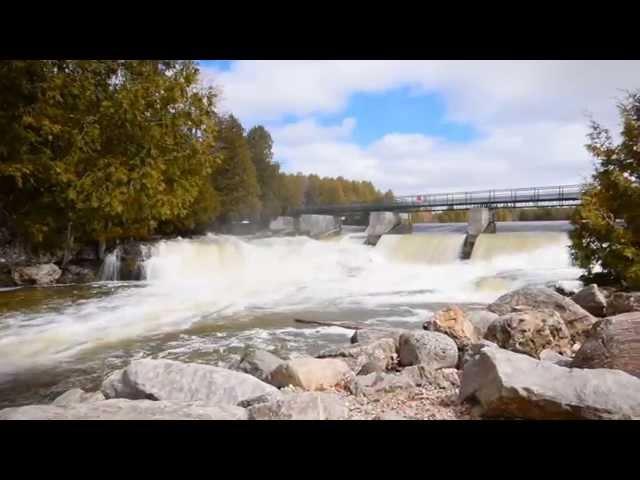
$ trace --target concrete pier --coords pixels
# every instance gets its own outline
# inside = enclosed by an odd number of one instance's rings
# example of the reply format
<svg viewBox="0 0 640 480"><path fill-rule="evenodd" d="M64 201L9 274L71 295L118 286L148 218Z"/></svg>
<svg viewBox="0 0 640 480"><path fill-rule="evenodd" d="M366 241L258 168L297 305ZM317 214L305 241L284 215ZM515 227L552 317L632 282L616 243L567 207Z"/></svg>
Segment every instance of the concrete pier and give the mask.
<svg viewBox="0 0 640 480"><path fill-rule="evenodd" d="M305 215L300 216L295 223L296 223L296 230L298 234L307 235L313 238L320 238L339 233L342 225L341 217L328 215Z"/></svg>
<svg viewBox="0 0 640 480"><path fill-rule="evenodd" d="M496 233L495 213L492 209L481 207L469 209L469 218L467 228L467 234L463 244L461 255L461 259L465 260L471 257L475 243L479 235L485 233Z"/></svg>
<svg viewBox="0 0 640 480"><path fill-rule="evenodd" d="M369 245L375 245L382 235L392 233L403 234L412 232L412 227L408 213L402 213L378 211L369 213L369 225L364 233L368 236L365 243Z"/></svg>

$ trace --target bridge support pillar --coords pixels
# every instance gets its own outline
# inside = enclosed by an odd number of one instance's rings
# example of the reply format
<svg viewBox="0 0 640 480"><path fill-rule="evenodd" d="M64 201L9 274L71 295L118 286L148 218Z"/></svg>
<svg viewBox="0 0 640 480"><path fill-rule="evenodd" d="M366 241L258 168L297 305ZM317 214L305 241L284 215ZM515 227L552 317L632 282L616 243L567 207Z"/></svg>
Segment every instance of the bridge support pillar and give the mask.
<svg viewBox="0 0 640 480"><path fill-rule="evenodd" d="M304 214L296 219L295 226L296 232L301 235L305 235L317 239L337 234L341 231L342 225L341 216L308 214Z"/></svg>
<svg viewBox="0 0 640 480"><path fill-rule="evenodd" d="M471 257L474 245L479 235L483 233L496 233L495 214L494 210L483 207L479 207L470 209L467 230L467 234L464 241L461 254L461 259L468 259Z"/></svg>
<svg viewBox="0 0 640 480"><path fill-rule="evenodd" d="M412 225L408 213L384 212L377 211L369 213L369 225L365 232L367 236L365 244L372 245L376 244L382 235L391 233L394 234L406 234L412 232Z"/></svg>

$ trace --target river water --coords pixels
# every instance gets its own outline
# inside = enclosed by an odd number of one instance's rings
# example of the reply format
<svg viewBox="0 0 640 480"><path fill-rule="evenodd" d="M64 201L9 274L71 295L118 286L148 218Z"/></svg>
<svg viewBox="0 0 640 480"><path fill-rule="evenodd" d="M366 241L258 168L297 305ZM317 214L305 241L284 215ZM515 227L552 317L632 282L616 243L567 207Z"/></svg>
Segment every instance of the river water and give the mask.
<svg viewBox="0 0 640 480"><path fill-rule="evenodd" d="M318 241L304 237L258 238L209 235L196 239L163 241L153 246L143 266L146 280L139 282L97 282L93 284L0 290L0 407L50 401L68 388L97 389L105 375L136 358L151 357L224 365L248 346L263 347L283 356L318 353L329 346L348 343L353 330L337 327L314 327L293 322L293 318L356 322L418 329L431 313L451 301L479 307L509 291L528 284L542 285L559 280L576 280L582 272L569 261L567 222L499 222L497 234L480 235L470 260L459 261L465 224L416 224L412 235L384 235L376 247L365 246L363 229L347 226L339 237Z"/></svg>

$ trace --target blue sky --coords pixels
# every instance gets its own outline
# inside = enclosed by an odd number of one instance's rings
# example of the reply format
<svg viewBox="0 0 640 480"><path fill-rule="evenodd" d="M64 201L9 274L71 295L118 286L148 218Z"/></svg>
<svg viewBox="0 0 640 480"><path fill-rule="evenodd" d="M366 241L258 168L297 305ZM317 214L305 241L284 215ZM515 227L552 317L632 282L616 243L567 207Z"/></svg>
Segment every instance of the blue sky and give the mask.
<svg viewBox="0 0 640 480"><path fill-rule="evenodd" d="M587 111L607 127L617 128L616 102L623 91L640 87L640 61L239 61L201 61L202 82L220 89L219 109L236 114L246 128L260 123L270 131L274 140L274 157L286 171L371 180L380 190L390 188L399 194L490 188L509 188L582 182L592 173L592 161L584 148L588 126Z"/></svg>

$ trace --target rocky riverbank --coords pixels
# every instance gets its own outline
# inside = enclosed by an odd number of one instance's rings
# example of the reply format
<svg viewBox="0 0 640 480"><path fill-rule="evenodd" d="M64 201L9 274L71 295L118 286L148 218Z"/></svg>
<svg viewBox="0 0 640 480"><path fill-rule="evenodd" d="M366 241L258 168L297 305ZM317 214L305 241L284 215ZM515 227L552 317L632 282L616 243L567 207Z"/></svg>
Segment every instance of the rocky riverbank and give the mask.
<svg viewBox="0 0 640 480"><path fill-rule="evenodd" d="M347 419L469 419L492 418L545 419L640 419L640 293L616 292L590 285L569 297L547 288L527 287L502 296L483 311L467 311L454 305L439 311L425 321L423 330L364 327L355 331L350 343L323 352L315 357L281 358L264 350L251 350L232 365L208 365L149 358L132 361L126 368L109 373L98 392L68 391L50 404L1 409L0 419L326 419L330 420Z"/></svg>

